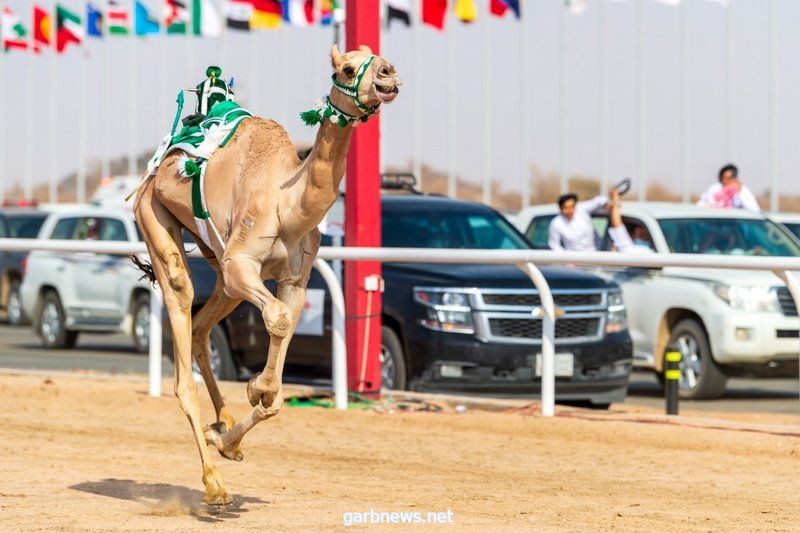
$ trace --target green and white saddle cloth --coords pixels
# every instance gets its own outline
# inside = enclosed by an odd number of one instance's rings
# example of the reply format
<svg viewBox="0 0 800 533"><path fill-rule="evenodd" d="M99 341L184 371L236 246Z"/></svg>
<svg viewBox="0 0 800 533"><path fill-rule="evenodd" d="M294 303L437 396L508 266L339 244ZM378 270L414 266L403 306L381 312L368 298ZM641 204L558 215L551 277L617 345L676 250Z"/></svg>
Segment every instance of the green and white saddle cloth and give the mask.
<svg viewBox="0 0 800 533"><path fill-rule="evenodd" d="M183 106L183 91L178 95L178 109L172 129L161 141L154 155L148 163L147 176L155 175L160 165L168 156L177 151L181 151L184 155L179 159L178 169L182 176L192 178L192 200L193 212L199 235L205 244L221 257L224 251L224 242L212 221L205 202L204 181L207 162L218 148L224 147L234 135L239 125L245 120L252 117L251 113L232 101L224 101L215 104L205 118L186 125L178 131L178 126Z"/></svg>

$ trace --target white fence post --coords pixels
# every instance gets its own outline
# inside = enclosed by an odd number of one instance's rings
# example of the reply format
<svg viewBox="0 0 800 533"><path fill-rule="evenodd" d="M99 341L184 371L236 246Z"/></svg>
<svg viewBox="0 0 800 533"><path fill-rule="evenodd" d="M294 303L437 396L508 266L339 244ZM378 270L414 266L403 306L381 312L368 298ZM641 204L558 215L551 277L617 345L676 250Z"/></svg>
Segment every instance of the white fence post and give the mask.
<svg viewBox="0 0 800 533"><path fill-rule="evenodd" d="M345 311L343 291L336 274L326 261L318 258L314 264L328 285L331 294L332 314L332 378L336 410L346 410L348 405L346 349L345 338Z"/></svg>
<svg viewBox="0 0 800 533"><path fill-rule="evenodd" d="M534 264L529 262L516 265L528 275L538 290L543 312L542 323L542 339L541 352L542 364L541 387L541 412L544 417L554 417L555 391L554 361L555 357L555 307L553 297L548 284L541 272Z"/></svg>
<svg viewBox="0 0 800 533"><path fill-rule="evenodd" d="M162 291L156 282L150 292L149 346L149 395L153 397L159 397L161 394L162 370L162 318L163 300Z"/></svg>

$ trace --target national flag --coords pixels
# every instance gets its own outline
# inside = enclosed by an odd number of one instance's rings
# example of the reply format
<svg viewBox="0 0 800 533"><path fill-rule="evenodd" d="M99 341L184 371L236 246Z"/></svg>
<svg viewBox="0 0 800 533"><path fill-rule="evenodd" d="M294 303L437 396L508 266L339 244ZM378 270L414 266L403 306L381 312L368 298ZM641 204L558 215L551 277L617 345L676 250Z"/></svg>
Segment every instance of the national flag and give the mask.
<svg viewBox="0 0 800 533"><path fill-rule="evenodd" d="M193 34L197 36L218 37L221 33L221 21L218 13L211 1L212 0L192 0L192 8Z"/></svg>
<svg viewBox="0 0 800 533"><path fill-rule="evenodd" d="M253 14L249 24L252 29L276 29L281 26L283 15L283 8L281 0L250 0L253 6Z"/></svg>
<svg viewBox="0 0 800 533"><path fill-rule="evenodd" d="M580 15L584 13L587 7L587 0L565 0L565 9L571 14L576 15Z"/></svg>
<svg viewBox="0 0 800 533"><path fill-rule="evenodd" d="M185 0L164 0L163 10L165 27L168 34L186 34L190 18L188 10L186 5Z"/></svg>
<svg viewBox="0 0 800 533"><path fill-rule="evenodd" d="M516 18L520 19L520 11L519 0L491 0L490 9L491 14L499 17L503 17L509 9L515 14Z"/></svg>
<svg viewBox="0 0 800 533"><path fill-rule="evenodd" d="M102 37L103 33L103 17L102 12L91 2L87 2L87 35L91 37Z"/></svg>
<svg viewBox="0 0 800 533"><path fill-rule="evenodd" d="M307 27L314 24L314 0L283 0L283 19L291 25L302 27Z"/></svg>
<svg viewBox="0 0 800 533"><path fill-rule="evenodd" d="M59 53L63 53L71 42L79 46L82 42L85 34L80 17L57 3L56 8L56 48Z"/></svg>
<svg viewBox="0 0 800 533"><path fill-rule="evenodd" d="M346 14L344 0L332 0L332 4L333 18L334 22L339 24L344 23L346 18Z"/></svg>
<svg viewBox="0 0 800 533"><path fill-rule="evenodd" d="M10 8L4 5L0 19L0 38L2 42L2 46L5 51L15 49L26 50L28 46L27 32L21 22L19 18Z"/></svg>
<svg viewBox="0 0 800 533"><path fill-rule="evenodd" d="M160 26L158 20L152 16L150 14L146 6L139 0L135 0L135 9L134 26L136 35L158 34L160 30Z"/></svg>
<svg viewBox="0 0 800 533"><path fill-rule="evenodd" d="M477 7L474 0L455 0L454 9L455 16L463 22L468 23L474 22L477 18Z"/></svg>
<svg viewBox="0 0 800 533"><path fill-rule="evenodd" d="M35 52L40 52L42 48L50 46L52 41L51 35L52 31L52 19L50 13L41 7L34 5L33 8L33 47Z"/></svg>
<svg viewBox="0 0 800 533"><path fill-rule="evenodd" d="M320 0L320 24L324 26L329 26L333 21L333 9L332 0Z"/></svg>
<svg viewBox="0 0 800 533"><path fill-rule="evenodd" d="M108 0L106 7L106 24L107 30L110 35L128 35L131 30L130 12L129 5L125 0Z"/></svg>
<svg viewBox="0 0 800 533"><path fill-rule="evenodd" d="M445 17L447 12L448 0L422 0L422 20L424 24L430 25L440 30L444 29Z"/></svg>
<svg viewBox="0 0 800 533"><path fill-rule="evenodd" d="M391 27L392 20L395 20L402 23L406 26L411 26L411 9L410 0L386 0L387 9L386 18L387 27Z"/></svg>
<svg viewBox="0 0 800 533"><path fill-rule="evenodd" d="M224 13L226 20L227 27L239 30L249 31L251 27L251 22L253 15L254 7L250 0L226 0L224 4Z"/></svg>

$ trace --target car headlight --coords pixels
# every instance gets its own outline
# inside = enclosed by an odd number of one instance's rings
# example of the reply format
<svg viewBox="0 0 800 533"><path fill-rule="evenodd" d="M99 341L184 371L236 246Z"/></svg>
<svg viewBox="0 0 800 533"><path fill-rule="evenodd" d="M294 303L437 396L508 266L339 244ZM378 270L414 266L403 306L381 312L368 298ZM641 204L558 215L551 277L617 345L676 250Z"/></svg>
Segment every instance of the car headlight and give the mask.
<svg viewBox="0 0 800 533"><path fill-rule="evenodd" d="M781 310L776 291L771 286L763 285L754 286L732 285L721 285L715 284L713 287L714 293L729 304L732 309L751 312L760 311L767 311L778 312Z"/></svg>
<svg viewBox="0 0 800 533"><path fill-rule="evenodd" d="M455 291L414 287L414 300L426 307L427 318L421 320L422 325L434 330L458 333L472 334L474 329L470 303L468 294Z"/></svg>
<svg viewBox="0 0 800 533"><path fill-rule="evenodd" d="M610 291L607 297L607 317L605 329L606 333L617 333L625 330L627 326L626 308L623 300L621 291Z"/></svg>

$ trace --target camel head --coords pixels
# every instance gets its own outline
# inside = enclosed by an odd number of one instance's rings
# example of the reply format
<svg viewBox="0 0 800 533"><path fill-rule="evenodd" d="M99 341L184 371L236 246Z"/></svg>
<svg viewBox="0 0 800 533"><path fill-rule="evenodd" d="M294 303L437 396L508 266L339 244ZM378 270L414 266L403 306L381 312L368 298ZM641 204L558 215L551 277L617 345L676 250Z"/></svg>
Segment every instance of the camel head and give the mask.
<svg viewBox="0 0 800 533"><path fill-rule="evenodd" d="M334 73L333 77L334 85L330 95L330 100L332 104L346 113L355 117L369 116L375 112L380 104L393 102L399 92L399 87L402 83L394 66L384 58L373 54L371 49L366 46L360 46L358 50L341 54L334 43L331 53L331 60Z"/></svg>

